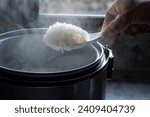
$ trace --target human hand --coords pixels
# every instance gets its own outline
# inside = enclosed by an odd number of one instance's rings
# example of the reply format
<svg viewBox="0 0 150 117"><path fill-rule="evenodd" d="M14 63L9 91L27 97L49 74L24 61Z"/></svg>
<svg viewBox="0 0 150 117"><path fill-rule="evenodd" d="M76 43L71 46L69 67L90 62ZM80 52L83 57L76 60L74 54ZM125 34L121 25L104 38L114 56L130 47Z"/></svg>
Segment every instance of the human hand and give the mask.
<svg viewBox="0 0 150 117"><path fill-rule="evenodd" d="M107 12L106 15L102 28L101 33L102 31L102 36L109 39L113 41L118 41L121 34L122 33L126 33L131 35L135 35L138 34L143 33L150 28L150 0L149 2L137 0L116 0L111 7Z"/></svg>

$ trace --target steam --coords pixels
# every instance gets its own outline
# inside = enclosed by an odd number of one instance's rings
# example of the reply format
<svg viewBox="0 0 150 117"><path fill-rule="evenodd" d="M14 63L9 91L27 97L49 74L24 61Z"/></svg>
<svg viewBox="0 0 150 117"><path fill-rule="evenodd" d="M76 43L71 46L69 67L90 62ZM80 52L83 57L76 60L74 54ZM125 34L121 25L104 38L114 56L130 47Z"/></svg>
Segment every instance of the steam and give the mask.
<svg viewBox="0 0 150 117"><path fill-rule="evenodd" d="M56 51L52 51L49 47L45 47L45 44L43 40L44 33L38 36L34 35L30 37L24 36L26 37L19 37L16 39L12 39L12 41L7 42L6 46L0 46L0 65L6 66L9 68L14 68L18 69L27 68L31 67L31 71L36 68L41 68L42 71L43 67L47 66L47 68L54 68L58 69L60 68L55 68L59 65L61 65L61 70L68 68L69 71L70 67L80 67L84 65L87 65L89 61L94 60L92 59L88 59L90 60L85 62L85 58L89 58L93 56L89 55L90 54L96 52L92 50L87 51L86 49L82 51L75 52L72 54L71 52L69 55L66 53L62 55L61 53L56 53ZM51 19L48 18L44 19L42 17L38 17L39 9L39 4L38 0L0 0L0 33L7 32L7 31L27 28L42 27L48 27L53 24L57 22L64 22L72 24L81 27L84 29L86 28L83 26L88 26L88 24L84 24L84 18L80 20L80 17L69 16L62 16L56 15L50 16ZM43 12L47 12L49 7L55 11L52 13L60 13L61 10L64 13L74 13L74 11L78 11L75 13L80 13L80 12L77 7L81 7L84 11L86 10L85 5L89 5L89 0L83 2L83 9L79 0L73 2L77 5L72 5L72 0L59 0L47 0L40 0L40 5L44 4L43 11ZM60 1L62 3L59 9L55 9L55 7L58 8L58 5ZM45 4L45 2L44 1L50 2L50 4ZM74 60L74 62L73 63L69 60ZM52 62L55 58L56 62ZM60 60L61 57L65 57ZM68 65L73 64L72 66Z"/></svg>
<svg viewBox="0 0 150 117"><path fill-rule="evenodd" d="M91 13L89 12L94 13L90 11L94 10L98 12L98 13L102 11L106 6L105 7L106 2L111 1L109 0L93 0L95 1L89 0L81 0L83 1L79 0L40 0L40 8L43 8L39 11L42 13L67 13L72 14L72 13L76 14Z"/></svg>
<svg viewBox="0 0 150 117"><path fill-rule="evenodd" d="M8 1L10 0L1 0L0 3L0 10L6 10L8 6Z"/></svg>
<svg viewBox="0 0 150 117"><path fill-rule="evenodd" d="M55 51L52 49L46 46L42 39L42 35L36 33L34 34L24 34L23 36L19 35L16 37L12 37L12 39L7 40L3 41L2 45L0 47L0 66L17 70L29 72L47 72L51 73L58 72L66 70L70 70L82 67L96 60L97 58L96 51L94 48L90 47L83 48L79 50L75 50L71 52L65 52L63 55L61 52ZM72 61L73 59L73 63Z"/></svg>
<svg viewBox="0 0 150 117"><path fill-rule="evenodd" d="M6 32L7 31L14 30L22 28L32 27L35 25L31 25L31 22L35 21L36 19L37 21L38 15L39 5L38 0L0 0L0 17L1 15L0 20L0 33Z"/></svg>

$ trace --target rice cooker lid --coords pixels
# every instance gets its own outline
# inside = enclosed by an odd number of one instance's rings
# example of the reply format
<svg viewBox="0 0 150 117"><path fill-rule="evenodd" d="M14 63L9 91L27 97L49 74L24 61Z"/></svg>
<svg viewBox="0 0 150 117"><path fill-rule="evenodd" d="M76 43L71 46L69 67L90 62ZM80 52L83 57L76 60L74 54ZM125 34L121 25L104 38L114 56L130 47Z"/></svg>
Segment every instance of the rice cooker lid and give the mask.
<svg viewBox="0 0 150 117"><path fill-rule="evenodd" d="M90 69L96 68L98 65L99 67L103 65L102 63L105 63L104 56L104 51L103 47L100 43L96 43L92 45L88 46L78 49L70 51L66 51L63 53L57 51L47 46L46 45L43 40L43 36L45 33L47 29L43 29L39 28L40 29L25 29L8 32L0 35L0 66L0 72L7 73L7 75L12 74L10 75L30 76L37 78L41 77L60 76L64 76L70 74L75 74L86 71Z"/></svg>

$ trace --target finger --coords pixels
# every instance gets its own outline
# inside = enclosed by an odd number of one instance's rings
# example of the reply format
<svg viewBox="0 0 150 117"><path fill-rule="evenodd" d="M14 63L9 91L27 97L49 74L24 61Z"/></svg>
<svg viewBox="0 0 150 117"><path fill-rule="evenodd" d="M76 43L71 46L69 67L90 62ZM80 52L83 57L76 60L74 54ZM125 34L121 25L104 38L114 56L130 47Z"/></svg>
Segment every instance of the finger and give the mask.
<svg viewBox="0 0 150 117"><path fill-rule="evenodd" d="M105 38L112 39L112 37L115 37L121 34L121 32L125 31L130 25L132 20L132 14L128 13L123 13L125 14L116 17L116 19L111 22L102 32L102 34ZM117 40L112 40L115 41Z"/></svg>
<svg viewBox="0 0 150 117"><path fill-rule="evenodd" d="M113 16L115 15L108 13L110 12L107 12L103 23L101 31L102 31L114 20L116 16Z"/></svg>
<svg viewBox="0 0 150 117"><path fill-rule="evenodd" d="M116 18L118 14L118 9L117 11L116 6L117 2L116 4L117 1L115 1L111 7L111 9L110 7L106 13L105 17L102 27L101 31L102 29L102 32L105 28L106 27Z"/></svg>

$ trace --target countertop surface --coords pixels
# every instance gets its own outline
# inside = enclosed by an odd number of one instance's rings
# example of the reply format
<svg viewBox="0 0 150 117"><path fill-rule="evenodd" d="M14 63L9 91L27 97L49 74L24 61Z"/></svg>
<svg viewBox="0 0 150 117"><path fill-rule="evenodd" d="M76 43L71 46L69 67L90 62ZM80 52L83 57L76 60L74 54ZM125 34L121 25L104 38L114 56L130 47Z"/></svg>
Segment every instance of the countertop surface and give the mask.
<svg viewBox="0 0 150 117"><path fill-rule="evenodd" d="M108 81L107 83L106 90L106 98L104 99L109 100L149 100L150 98L150 84L137 83L121 82Z"/></svg>

